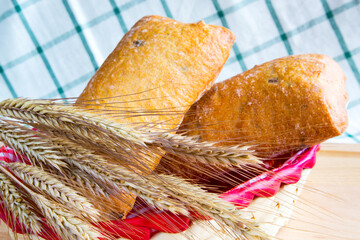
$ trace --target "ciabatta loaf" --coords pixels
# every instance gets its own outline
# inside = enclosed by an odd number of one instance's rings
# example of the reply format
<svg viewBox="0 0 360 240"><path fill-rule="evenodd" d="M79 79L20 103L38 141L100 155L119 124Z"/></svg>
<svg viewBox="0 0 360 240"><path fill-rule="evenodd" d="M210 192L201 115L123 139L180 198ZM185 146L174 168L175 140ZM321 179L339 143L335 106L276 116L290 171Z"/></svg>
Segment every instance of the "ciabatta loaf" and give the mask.
<svg viewBox="0 0 360 240"><path fill-rule="evenodd" d="M297 149L318 144L328 139L339 135L345 131L348 121L346 107L348 97L345 86L345 74L338 64L328 56L317 54L304 54L276 59L253 68L222 82L216 84L198 101L193 105L186 115L182 124L181 129L191 135L198 135L202 140L211 141L220 141L224 144L248 143L253 146L257 154L262 157L269 157L278 156Z"/></svg>
<svg viewBox="0 0 360 240"><path fill-rule="evenodd" d="M218 75L228 57L235 38L232 32L223 27L208 25L202 22L191 24L185 24L168 18L157 16L147 16L138 21L122 39L89 82L87 86L77 100L77 104L86 108L104 110L103 116L124 124L129 124L133 126L151 124L158 129L163 130L176 129L182 120L184 114L203 92L209 88ZM135 198L133 195L121 193L121 201L118 201L116 211L126 214L130 210ZM154 156L147 164L149 170L154 169L162 156Z"/></svg>

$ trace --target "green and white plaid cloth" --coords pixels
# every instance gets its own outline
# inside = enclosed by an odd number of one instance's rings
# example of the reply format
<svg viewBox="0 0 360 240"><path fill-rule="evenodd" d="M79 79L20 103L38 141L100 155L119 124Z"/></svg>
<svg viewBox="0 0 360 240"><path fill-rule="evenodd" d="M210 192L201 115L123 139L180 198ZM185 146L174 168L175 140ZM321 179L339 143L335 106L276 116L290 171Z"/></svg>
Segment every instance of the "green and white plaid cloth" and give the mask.
<svg viewBox="0 0 360 240"><path fill-rule="evenodd" d="M4 0L0 0L0 99L22 96L36 98L61 98L78 96L88 81L122 37L135 22L145 15L162 15L184 22L196 22L203 19L208 24L222 25L232 30L236 34L237 39L230 56L218 80L221 81L263 62L287 55L305 53L320 53L329 55L339 63L347 74L347 87L350 97L349 110L350 124L345 134L333 140L337 142L360 143L360 0L152 0Z"/></svg>

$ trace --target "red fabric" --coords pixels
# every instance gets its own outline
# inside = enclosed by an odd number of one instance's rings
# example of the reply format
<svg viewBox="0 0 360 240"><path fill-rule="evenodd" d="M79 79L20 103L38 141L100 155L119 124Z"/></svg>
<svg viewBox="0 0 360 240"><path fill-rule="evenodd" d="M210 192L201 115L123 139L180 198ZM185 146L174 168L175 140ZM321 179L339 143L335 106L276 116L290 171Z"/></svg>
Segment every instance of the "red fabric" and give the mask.
<svg viewBox="0 0 360 240"><path fill-rule="evenodd" d="M288 160L281 166L270 171L264 173L220 195L220 197L227 201L232 202L240 208L246 208L251 202L255 196L260 197L269 197L273 196L280 190L281 184L292 184L296 183L300 180L302 171L305 168L311 168L315 165L316 159L316 153L319 149L319 145L317 145L303 152L297 154Z"/></svg>
<svg viewBox="0 0 360 240"><path fill-rule="evenodd" d="M281 184L292 184L298 182L301 176L302 169L311 168L315 165L316 153L319 149L319 146L315 146L309 149L301 151L288 160L281 166L270 171L264 173L224 193L220 195L220 197L235 204L240 208L245 208L250 204L254 197L269 197L274 195L279 191ZM152 209L148 209L140 215L130 215L126 220L117 220L106 222L102 222L94 224L101 231L112 237L117 238L122 237L134 240L149 240L155 234L159 232L176 233L184 231L189 227L191 223L190 219L184 216L173 214L169 212L162 212ZM18 159L19 155L11 149L3 146L0 150L0 161L10 162L21 161L28 162L26 158ZM46 224L44 219L44 230L40 236L48 240L59 239L51 228ZM8 215L2 203L0 204L0 218L7 223L13 223L11 216ZM23 229L17 221L15 230L19 233L24 233ZM192 217L198 219L207 219L193 212ZM14 230L14 224L8 225Z"/></svg>
<svg viewBox="0 0 360 240"><path fill-rule="evenodd" d="M190 226L190 219L184 216L178 215L173 214L169 212L156 212L150 209L149 211L145 213L135 217L122 220L116 220L108 222L103 222L97 224L100 229L113 237L117 238L124 237L134 240L143 240L150 239L151 236L159 232L176 233L184 231Z"/></svg>
<svg viewBox="0 0 360 240"><path fill-rule="evenodd" d="M28 229L17 221L14 221L13 217L8 211L4 204L5 203L0 203L0 219L6 223L10 228L14 230L15 229L17 233L22 234L28 233L32 233L31 229ZM54 231L53 229L48 226L44 219L44 223L42 225L42 232L38 235L41 237L45 239L46 240L62 240Z"/></svg>
<svg viewBox="0 0 360 240"><path fill-rule="evenodd" d="M22 162L31 165L30 161L24 156L17 153L12 149L6 146L2 146L0 149L0 161L3 161L8 163L15 162Z"/></svg>

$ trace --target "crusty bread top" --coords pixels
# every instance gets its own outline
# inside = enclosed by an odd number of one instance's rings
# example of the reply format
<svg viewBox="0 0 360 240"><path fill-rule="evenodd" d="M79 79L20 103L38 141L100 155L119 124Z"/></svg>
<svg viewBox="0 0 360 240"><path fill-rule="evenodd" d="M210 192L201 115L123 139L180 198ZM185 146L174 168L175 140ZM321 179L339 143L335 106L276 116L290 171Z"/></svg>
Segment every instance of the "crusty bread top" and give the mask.
<svg viewBox="0 0 360 240"><path fill-rule="evenodd" d="M138 21L124 37L94 76L78 99L78 103L93 99L100 99L93 103L113 103L118 109L118 116L123 109L131 112L125 118L115 119L122 123L136 123L163 122L161 128L170 129L176 127L181 122L183 115L200 94L210 87L222 68L228 57L235 38L231 31L223 27L208 25L202 21L192 24L185 24L168 18L156 16L147 16ZM144 111L148 113L141 116L128 118L133 110ZM150 109L158 111L156 115L149 114ZM94 107L111 109L110 105Z"/></svg>
<svg viewBox="0 0 360 240"><path fill-rule="evenodd" d="M163 130L177 128L187 110L198 98L200 94L210 87L228 58L233 43L235 39L231 31L222 27L208 25L203 22L192 24L185 24L168 18L156 16L149 16L143 18L134 25L108 57L90 81L85 89L78 99L77 104L87 108L107 110L100 113L107 118L111 118L118 122L135 126L139 124L143 126L147 123L159 123L155 127ZM113 209L125 216L130 209L135 200L135 195L117 192L111 200L114 205ZM161 156L153 155L139 164L146 164L149 170L153 170L160 161Z"/></svg>
<svg viewBox="0 0 360 240"><path fill-rule="evenodd" d="M259 154L266 157L280 154L304 146L312 146L344 132L347 125L347 115L346 111L347 95L345 87L345 75L337 63L328 56L317 54L306 54L277 59L255 67L220 83L216 84L198 101L193 105L186 115L181 127L182 130L189 130L189 134L201 136L203 140L224 141L240 143L247 143L254 145Z"/></svg>

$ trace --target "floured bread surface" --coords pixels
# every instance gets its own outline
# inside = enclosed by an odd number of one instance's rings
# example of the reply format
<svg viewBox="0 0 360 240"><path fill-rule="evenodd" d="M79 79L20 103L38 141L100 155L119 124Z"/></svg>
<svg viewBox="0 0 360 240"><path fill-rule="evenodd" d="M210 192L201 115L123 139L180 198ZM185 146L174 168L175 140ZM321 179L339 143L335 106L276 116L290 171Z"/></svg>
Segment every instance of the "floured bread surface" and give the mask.
<svg viewBox="0 0 360 240"><path fill-rule="evenodd" d="M198 101L193 105L186 115L181 128L192 135L200 135L202 140L229 142L230 144L239 143L246 143L253 145L258 154L263 157L270 157L279 155L292 150L306 146L312 146L325 140L339 135L344 132L348 122L346 110L347 96L345 85L345 77L344 73L338 64L328 56L317 54L305 54L280 58L255 67L220 83L216 84Z"/></svg>
<svg viewBox="0 0 360 240"><path fill-rule="evenodd" d="M249 207L243 210L243 218L255 220L259 224L258 227L262 232L269 236L269 239L275 239L278 232L289 220L295 207L296 202L312 169L303 169L302 176L298 183L283 186L279 192L274 196L269 198L257 198L251 203ZM151 238L151 240L185 240L189 239L200 240L225 240L230 239L234 240L234 238L225 232L222 232L220 228L216 226L214 222L211 223L212 227L205 221L199 221L193 223L190 228L183 232L178 234L160 233ZM261 237L256 236L254 231L255 237L253 234L252 239L256 239L261 240Z"/></svg>
<svg viewBox="0 0 360 240"><path fill-rule="evenodd" d="M185 112L214 81L228 58L235 37L231 31L223 27L208 25L202 22L191 24L185 24L168 18L156 16L147 16L138 21L123 38L92 78L85 89L79 97L76 103L80 106L92 109L102 109L107 111L100 112L104 117L112 119L120 123L128 124L132 126L151 124L156 129L165 130L177 128L183 118ZM116 201L117 197L112 200L115 210L125 214L130 210L136 196L121 193L121 201ZM160 161L161 156L154 156L146 163L151 171Z"/></svg>

